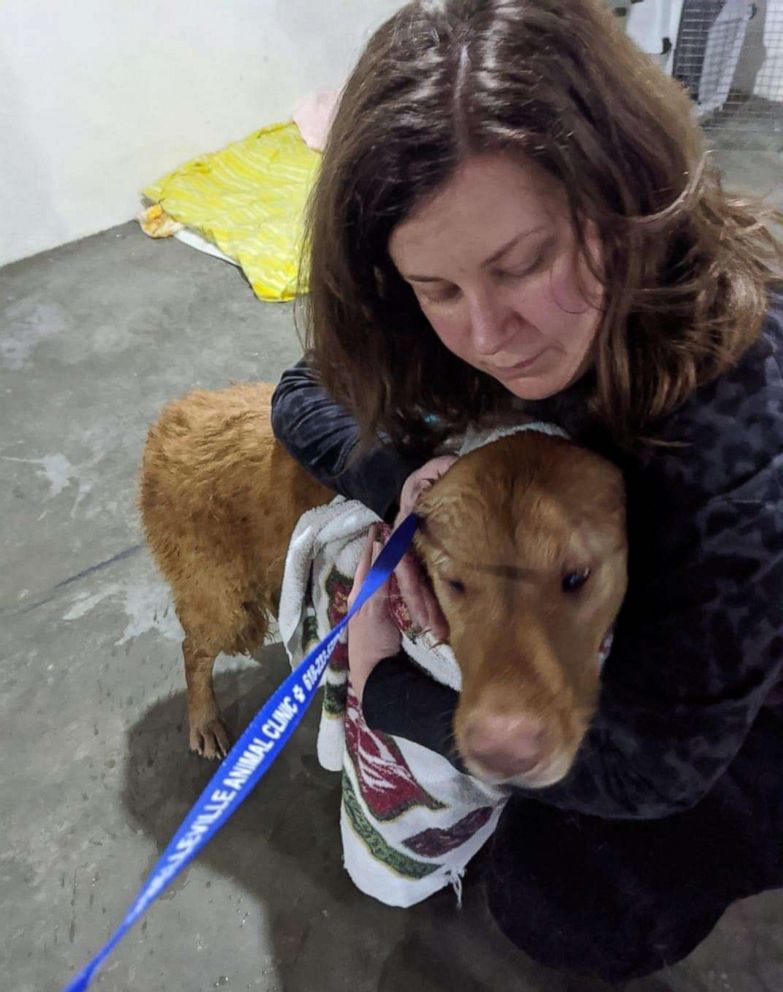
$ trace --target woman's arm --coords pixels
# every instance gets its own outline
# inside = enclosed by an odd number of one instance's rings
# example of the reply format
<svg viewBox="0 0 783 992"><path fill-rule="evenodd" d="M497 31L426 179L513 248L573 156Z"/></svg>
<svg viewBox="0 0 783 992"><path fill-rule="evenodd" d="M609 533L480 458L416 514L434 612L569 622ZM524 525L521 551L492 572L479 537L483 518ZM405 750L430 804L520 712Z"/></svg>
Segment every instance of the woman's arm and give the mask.
<svg viewBox="0 0 783 992"><path fill-rule="evenodd" d="M393 518L399 493L405 480L419 465L390 445L379 442L374 448L358 456L353 453L359 441L360 429L354 418L328 394L318 380L316 373L305 358L284 373L272 399L272 425L275 436L299 463L324 484L346 497L359 500L384 519Z"/></svg>

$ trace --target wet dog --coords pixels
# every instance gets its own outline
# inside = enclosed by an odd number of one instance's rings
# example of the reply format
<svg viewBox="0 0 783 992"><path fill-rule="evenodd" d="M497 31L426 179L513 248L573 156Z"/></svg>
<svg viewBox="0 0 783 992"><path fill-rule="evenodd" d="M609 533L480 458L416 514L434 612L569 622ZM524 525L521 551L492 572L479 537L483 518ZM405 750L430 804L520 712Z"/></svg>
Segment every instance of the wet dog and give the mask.
<svg viewBox="0 0 783 992"><path fill-rule="evenodd" d="M608 461L561 438L527 430L498 440L461 457L416 504L422 523L415 544L446 622L449 642L462 672L462 691L454 725L456 743L469 770L486 781L542 786L556 782L568 772L598 701L600 646L620 607L626 588L625 494L621 472ZM209 758L225 753L230 742L213 693L212 672L217 654L251 653L262 644L278 605L287 546L297 521L305 511L329 501L335 494L311 477L274 438L270 421L271 385L241 384L219 391L196 391L168 405L147 436L141 476L140 505L148 546L171 589L183 630L190 747Z"/></svg>

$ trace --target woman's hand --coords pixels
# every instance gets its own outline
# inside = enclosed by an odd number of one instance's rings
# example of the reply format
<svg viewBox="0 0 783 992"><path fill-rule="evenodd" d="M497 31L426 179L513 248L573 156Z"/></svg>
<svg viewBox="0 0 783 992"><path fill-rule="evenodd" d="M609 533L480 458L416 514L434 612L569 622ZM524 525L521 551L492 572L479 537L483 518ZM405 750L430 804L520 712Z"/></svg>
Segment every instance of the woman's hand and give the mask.
<svg viewBox="0 0 783 992"><path fill-rule="evenodd" d="M348 654L351 684L357 699L361 702L365 684L371 672L381 659L395 655L400 650L401 634L390 615L388 606L389 586L387 581L348 623ZM358 565L351 591L348 598L348 607L352 606L366 577L383 546L378 539L377 526L372 526Z"/></svg>
<svg viewBox="0 0 783 992"><path fill-rule="evenodd" d="M448 636L448 627L413 551L407 551L395 571L401 596L407 608L414 626L431 633L437 642L443 642ZM445 455L431 459L407 478L400 493L400 509L395 522L395 527L415 509L418 500L451 466L457 460L455 455Z"/></svg>
<svg viewBox="0 0 783 992"><path fill-rule="evenodd" d="M413 511L420 496L430 488L432 484L444 474L457 459L457 455L443 455L432 459L408 476L402 487L399 500L400 506L397 523Z"/></svg>

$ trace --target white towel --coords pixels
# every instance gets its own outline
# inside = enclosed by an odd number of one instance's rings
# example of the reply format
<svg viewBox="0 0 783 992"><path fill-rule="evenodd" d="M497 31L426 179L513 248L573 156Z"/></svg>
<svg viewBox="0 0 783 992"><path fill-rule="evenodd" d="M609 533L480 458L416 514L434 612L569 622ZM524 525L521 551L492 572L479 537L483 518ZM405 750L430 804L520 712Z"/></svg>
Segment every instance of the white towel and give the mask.
<svg viewBox="0 0 783 992"><path fill-rule="evenodd" d="M457 771L445 758L407 740L373 732L366 726L358 702L348 686L347 642L339 643L324 676L324 697L318 741L318 758L324 768L342 772L341 832L345 867L359 889L388 905L408 907L451 883L459 893L460 879L467 863L492 834L507 794ZM307 512L296 527L287 556L278 625L293 667L346 613L347 599L369 526L379 518L360 503L337 497L331 504ZM460 670L448 646L429 648L410 628L409 622L394 616L402 627L402 647L421 667L439 681L459 690Z"/></svg>

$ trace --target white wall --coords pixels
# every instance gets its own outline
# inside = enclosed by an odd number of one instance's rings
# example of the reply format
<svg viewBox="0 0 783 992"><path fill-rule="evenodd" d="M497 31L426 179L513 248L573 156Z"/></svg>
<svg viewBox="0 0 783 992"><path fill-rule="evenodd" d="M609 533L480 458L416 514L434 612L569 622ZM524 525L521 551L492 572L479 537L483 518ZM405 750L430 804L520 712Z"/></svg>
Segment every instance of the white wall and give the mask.
<svg viewBox="0 0 783 992"><path fill-rule="evenodd" d="M127 221L138 212L140 188L194 155L217 148L265 124L288 118L296 98L319 86L339 87L353 64L368 33L399 6L403 0L68 0L0 0L0 265Z"/></svg>

